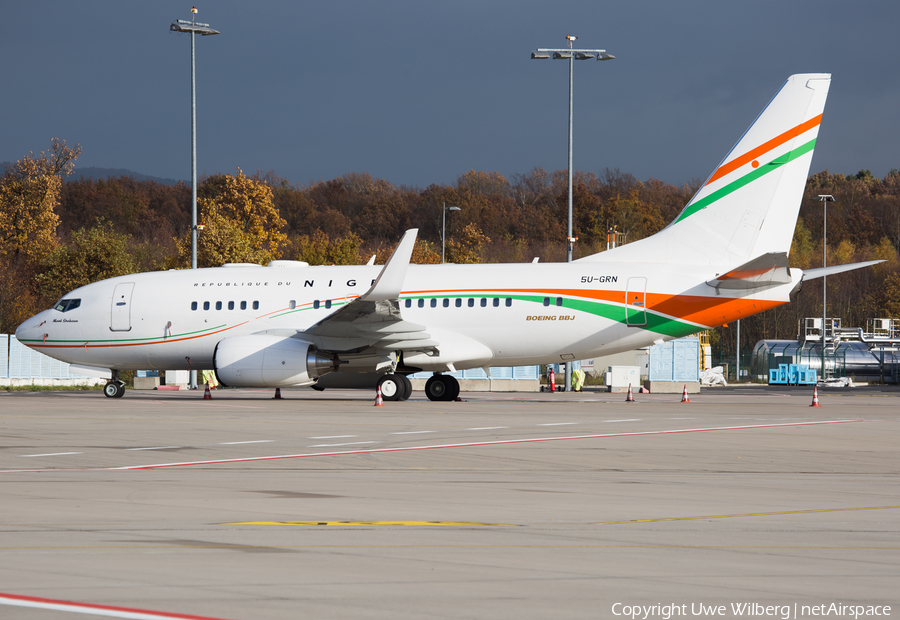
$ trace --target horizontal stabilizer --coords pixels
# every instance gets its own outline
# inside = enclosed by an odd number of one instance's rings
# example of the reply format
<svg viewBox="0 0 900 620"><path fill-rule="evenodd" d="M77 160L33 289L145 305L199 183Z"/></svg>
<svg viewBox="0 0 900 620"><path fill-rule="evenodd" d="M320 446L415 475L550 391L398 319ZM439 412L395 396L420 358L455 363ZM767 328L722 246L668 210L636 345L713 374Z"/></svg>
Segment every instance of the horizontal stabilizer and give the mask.
<svg viewBox="0 0 900 620"><path fill-rule="evenodd" d="M875 260L856 263L819 268L811 269L803 271L803 280L805 281L857 269L884 262L884 260Z"/></svg>
<svg viewBox="0 0 900 620"><path fill-rule="evenodd" d="M742 290L759 288L790 283L791 279L787 254L782 252L764 254L712 280L707 281L707 284L718 289L738 289Z"/></svg>

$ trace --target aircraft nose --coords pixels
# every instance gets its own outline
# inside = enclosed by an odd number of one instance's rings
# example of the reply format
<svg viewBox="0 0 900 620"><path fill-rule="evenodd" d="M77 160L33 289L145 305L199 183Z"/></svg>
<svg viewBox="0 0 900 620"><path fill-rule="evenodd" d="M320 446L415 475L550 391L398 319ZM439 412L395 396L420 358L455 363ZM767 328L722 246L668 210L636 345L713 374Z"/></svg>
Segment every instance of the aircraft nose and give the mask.
<svg viewBox="0 0 900 620"><path fill-rule="evenodd" d="M17 327L15 334L16 338L21 341L36 338L36 333L46 324L47 320L45 311L27 320Z"/></svg>

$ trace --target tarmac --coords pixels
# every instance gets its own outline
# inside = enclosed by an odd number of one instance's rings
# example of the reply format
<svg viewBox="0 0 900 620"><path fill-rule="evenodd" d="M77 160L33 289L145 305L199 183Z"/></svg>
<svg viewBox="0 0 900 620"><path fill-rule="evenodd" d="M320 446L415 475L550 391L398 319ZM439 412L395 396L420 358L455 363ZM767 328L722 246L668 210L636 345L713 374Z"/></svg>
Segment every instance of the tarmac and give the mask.
<svg viewBox="0 0 900 620"><path fill-rule="evenodd" d="M811 388L737 387L704 389L682 404L680 394L636 394L632 404L623 395L600 393L463 393L461 402L428 402L420 391L410 400L373 407L374 394L361 391L282 390L283 400L272 400L274 390L218 390L205 402L201 392L127 392L123 399L107 399L99 392L0 392L0 619L49 620L74 617L262 619L333 618L373 619L530 618L814 617L814 606L837 604L835 616L900 615L900 391L877 386L819 390L820 407L811 407Z"/></svg>

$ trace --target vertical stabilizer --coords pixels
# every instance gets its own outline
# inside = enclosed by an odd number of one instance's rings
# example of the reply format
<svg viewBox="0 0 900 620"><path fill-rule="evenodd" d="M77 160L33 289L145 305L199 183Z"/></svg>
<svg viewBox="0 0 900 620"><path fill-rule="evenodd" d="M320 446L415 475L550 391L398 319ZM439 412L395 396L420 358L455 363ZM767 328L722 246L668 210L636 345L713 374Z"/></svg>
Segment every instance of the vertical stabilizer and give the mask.
<svg viewBox="0 0 900 620"><path fill-rule="evenodd" d="M657 235L583 260L640 261L675 261L682 263L736 266L766 253L789 252L793 234L830 83L830 74L799 74L791 76L675 220Z"/></svg>

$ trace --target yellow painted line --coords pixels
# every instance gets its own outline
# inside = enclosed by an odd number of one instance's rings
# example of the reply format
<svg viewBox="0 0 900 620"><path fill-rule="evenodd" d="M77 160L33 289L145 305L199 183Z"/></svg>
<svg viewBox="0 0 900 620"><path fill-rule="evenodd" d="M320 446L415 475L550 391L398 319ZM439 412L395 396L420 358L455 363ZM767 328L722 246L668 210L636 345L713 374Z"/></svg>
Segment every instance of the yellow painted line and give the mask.
<svg viewBox="0 0 900 620"><path fill-rule="evenodd" d="M23 550L129 550L136 549L153 550L170 549L174 550L185 549L206 549L217 550L250 549L390 549L474 548L527 549L535 548L558 549L613 549L617 548L630 549L747 549L838 550L882 550L893 551L900 550L900 546L828 546L806 545L671 545L659 544L655 545L623 544L592 545L588 544L573 545L507 544L503 545L453 544L405 544L387 545L337 544L333 545L116 545L94 546L38 546L0 547L0 551Z"/></svg>
<svg viewBox="0 0 900 620"><path fill-rule="evenodd" d="M226 523L222 525L265 525L288 526L303 526L307 527L316 526L362 526L366 527L373 526L439 526L462 527L517 527L512 524L484 523L476 522L436 521L252 521L250 522L240 522Z"/></svg>
<svg viewBox="0 0 900 620"><path fill-rule="evenodd" d="M825 509L773 512L751 513L741 514L717 515L665 518L648 519L617 521L592 523L592 525L601 525L656 522L729 518L782 515L851 511L895 509L900 508L900 506L884 506L880 507L868 507Z"/></svg>

